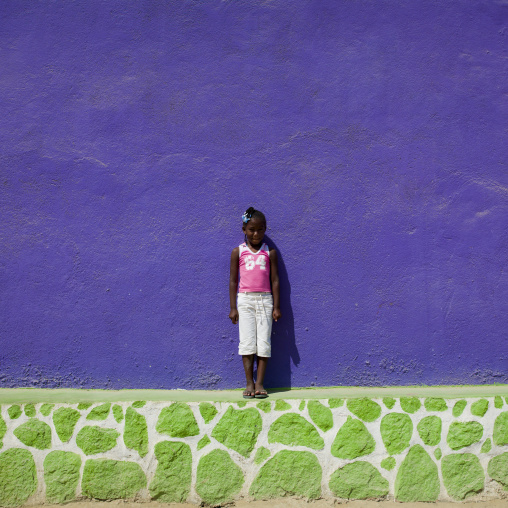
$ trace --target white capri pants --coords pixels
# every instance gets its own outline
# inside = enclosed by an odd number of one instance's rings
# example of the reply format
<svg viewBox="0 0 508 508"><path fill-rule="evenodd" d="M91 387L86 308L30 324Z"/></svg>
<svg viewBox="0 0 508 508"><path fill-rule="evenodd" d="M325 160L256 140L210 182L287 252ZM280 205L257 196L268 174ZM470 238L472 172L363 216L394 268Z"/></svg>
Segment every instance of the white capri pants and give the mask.
<svg viewBox="0 0 508 508"><path fill-rule="evenodd" d="M256 354L261 357L271 357L271 336L273 304L273 298L271 293L238 293L239 333L240 338L239 345L239 355L247 355Z"/></svg>

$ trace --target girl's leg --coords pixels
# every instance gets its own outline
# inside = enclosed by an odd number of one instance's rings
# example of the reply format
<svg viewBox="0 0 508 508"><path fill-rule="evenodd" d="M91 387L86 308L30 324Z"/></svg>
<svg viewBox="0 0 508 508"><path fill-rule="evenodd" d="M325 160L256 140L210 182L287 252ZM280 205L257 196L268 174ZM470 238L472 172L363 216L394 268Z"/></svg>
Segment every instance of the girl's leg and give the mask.
<svg viewBox="0 0 508 508"><path fill-rule="evenodd" d="M247 395L251 394L254 395L255 387L253 379L254 355L252 354L250 355L242 355L243 364L245 372L246 380L246 389L243 395Z"/></svg>
<svg viewBox="0 0 508 508"><path fill-rule="evenodd" d="M257 309L257 373L255 387L255 393L257 397L262 398L268 396L264 387L264 379L268 361L271 354L271 339L272 319L273 303L272 294L267 295L263 295L260 299Z"/></svg>
<svg viewBox="0 0 508 508"><path fill-rule="evenodd" d="M267 365L269 358L267 357L259 357L258 355L257 362L257 374L255 386L255 390L257 394L263 392L267 393L264 387L264 379Z"/></svg>
<svg viewBox="0 0 508 508"><path fill-rule="evenodd" d="M253 379L254 355L256 352L256 311L255 300L249 295L239 293L238 298L239 326L240 343L239 344L239 354L242 355L242 359L246 378L246 388L243 395L247 397L254 396L255 389Z"/></svg>

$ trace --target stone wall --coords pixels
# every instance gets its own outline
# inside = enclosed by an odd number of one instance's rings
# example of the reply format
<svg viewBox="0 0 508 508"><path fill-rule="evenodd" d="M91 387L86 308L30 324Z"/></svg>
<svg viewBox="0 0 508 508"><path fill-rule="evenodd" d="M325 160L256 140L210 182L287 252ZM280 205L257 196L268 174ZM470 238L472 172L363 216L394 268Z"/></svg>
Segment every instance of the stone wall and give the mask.
<svg viewBox="0 0 508 508"><path fill-rule="evenodd" d="M508 488L508 397L494 397L457 399L400 397L305 400L273 400L229 402L136 402L103 403L2 405L0 422L0 506L13 506L38 502L61 503L83 497L103 500L126 499L216 504L241 497L262 499L285 496L321 497L345 499L388 498L400 501L470 500L504 497Z"/></svg>

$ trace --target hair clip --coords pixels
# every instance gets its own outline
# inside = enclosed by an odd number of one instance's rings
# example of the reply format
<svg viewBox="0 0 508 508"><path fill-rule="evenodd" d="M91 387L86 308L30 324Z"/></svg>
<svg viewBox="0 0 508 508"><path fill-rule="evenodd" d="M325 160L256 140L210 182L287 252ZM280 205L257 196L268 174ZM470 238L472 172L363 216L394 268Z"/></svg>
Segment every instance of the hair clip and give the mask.
<svg viewBox="0 0 508 508"><path fill-rule="evenodd" d="M251 215L246 212L242 215L242 219L243 223L248 223L251 217Z"/></svg>

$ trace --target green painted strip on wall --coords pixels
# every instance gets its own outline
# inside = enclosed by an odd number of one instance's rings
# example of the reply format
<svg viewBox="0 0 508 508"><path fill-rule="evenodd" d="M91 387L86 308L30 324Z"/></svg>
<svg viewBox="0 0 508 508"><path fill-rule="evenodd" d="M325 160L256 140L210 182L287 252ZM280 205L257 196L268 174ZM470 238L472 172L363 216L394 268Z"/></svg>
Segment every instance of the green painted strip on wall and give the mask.
<svg viewBox="0 0 508 508"><path fill-rule="evenodd" d="M106 402L115 402L139 400L198 402L202 401L225 402L238 401L241 397L241 390L224 390L220 391L206 390L101 390L63 389L14 388L0 388L0 404L21 403L33 403L46 402L51 403ZM312 399L369 397L373 398L392 397L440 397L447 398L508 396L508 385L504 384L494 385L421 386L361 387L339 387L276 389L269 390L270 400L285 399Z"/></svg>

